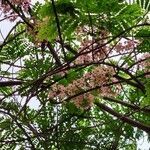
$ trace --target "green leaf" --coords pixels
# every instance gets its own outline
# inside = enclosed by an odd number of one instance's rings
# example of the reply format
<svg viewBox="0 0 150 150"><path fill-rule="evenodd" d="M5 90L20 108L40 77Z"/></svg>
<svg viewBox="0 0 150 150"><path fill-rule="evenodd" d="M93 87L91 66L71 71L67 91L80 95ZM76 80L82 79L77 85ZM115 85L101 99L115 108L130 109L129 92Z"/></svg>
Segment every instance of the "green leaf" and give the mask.
<svg viewBox="0 0 150 150"><path fill-rule="evenodd" d="M11 126L11 122L12 123L10 119L6 119L0 122L0 129L2 129L5 130L3 129L9 130Z"/></svg>
<svg viewBox="0 0 150 150"><path fill-rule="evenodd" d="M139 45L138 44L138 48L137 46L138 51L143 53L144 52L150 52L150 48L149 50L150 46L150 39L148 38L146 39L144 39L142 43Z"/></svg>

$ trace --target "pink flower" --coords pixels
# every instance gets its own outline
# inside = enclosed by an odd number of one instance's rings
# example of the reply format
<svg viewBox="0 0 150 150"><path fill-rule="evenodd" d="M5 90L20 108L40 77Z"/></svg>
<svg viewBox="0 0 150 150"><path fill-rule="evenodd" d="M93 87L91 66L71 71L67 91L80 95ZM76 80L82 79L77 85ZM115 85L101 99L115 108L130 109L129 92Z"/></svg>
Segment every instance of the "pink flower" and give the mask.
<svg viewBox="0 0 150 150"><path fill-rule="evenodd" d="M13 20L17 19L18 16L16 14L7 2L3 3L5 4L0 5L0 9L10 21L15 21ZM28 12L28 10L31 0L9 0L9 1L12 5L17 6L19 5L22 9L24 12ZM15 16L12 16L13 15Z"/></svg>

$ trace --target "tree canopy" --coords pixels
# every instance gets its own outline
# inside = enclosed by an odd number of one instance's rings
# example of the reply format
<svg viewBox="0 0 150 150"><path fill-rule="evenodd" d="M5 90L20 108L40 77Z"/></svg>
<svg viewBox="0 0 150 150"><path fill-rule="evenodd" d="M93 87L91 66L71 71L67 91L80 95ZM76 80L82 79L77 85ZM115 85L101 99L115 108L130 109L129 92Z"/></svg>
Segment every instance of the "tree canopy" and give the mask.
<svg viewBox="0 0 150 150"><path fill-rule="evenodd" d="M131 1L119 0L43 0L43 3L37 2L34 5L31 0L0 0L1 23L5 20L15 23L10 31L0 44L0 149L5 150L25 149L38 150L137 150L137 142L146 133L149 140L150 138L150 12L150 0L135 0Z"/></svg>

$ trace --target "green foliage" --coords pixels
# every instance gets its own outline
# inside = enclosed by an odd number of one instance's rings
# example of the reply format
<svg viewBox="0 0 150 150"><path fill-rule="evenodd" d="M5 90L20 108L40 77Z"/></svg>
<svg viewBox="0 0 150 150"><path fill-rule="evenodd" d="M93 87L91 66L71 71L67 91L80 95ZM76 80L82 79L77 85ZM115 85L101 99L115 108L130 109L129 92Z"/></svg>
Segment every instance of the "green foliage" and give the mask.
<svg viewBox="0 0 150 150"><path fill-rule="evenodd" d="M0 122L0 128L4 130L4 129L9 130L11 126L11 120L9 119L5 119L7 120L4 120Z"/></svg>
<svg viewBox="0 0 150 150"><path fill-rule="evenodd" d="M37 37L37 39L42 40L40 41L46 40L50 41L56 38L57 34L57 30L55 21L54 20L50 18L45 18L47 19L42 21L44 22L40 23L39 28L37 28L38 32Z"/></svg>
<svg viewBox="0 0 150 150"><path fill-rule="evenodd" d="M2 59L0 60L14 60L18 58L18 57L22 57L26 55L28 53L27 49L28 45L27 43L23 42L23 39L17 38L15 40L3 48L1 52L2 56Z"/></svg>
<svg viewBox="0 0 150 150"><path fill-rule="evenodd" d="M149 52L150 40L150 36L149 38L150 32L150 31L149 27L144 27L146 28L139 29L139 30L136 35L139 39L142 39L142 41L138 46L137 48L139 52L144 52L142 53L147 52Z"/></svg>
<svg viewBox="0 0 150 150"><path fill-rule="evenodd" d="M148 17L144 15L150 10L149 0L136 0L131 3L121 0L59 0L55 1L56 12L54 12L54 7L49 0L45 0L43 5L37 1L29 10L29 12L23 12L18 8L19 13L22 18L21 22L13 30L6 40L0 47L0 99L0 137L0 149L11 150L18 149L22 150L26 149L49 150L111 150L109 149L133 150L137 149L137 142L144 135L144 131L149 132L147 129L150 124L149 108L150 104L150 90L149 67L144 65L145 61L141 61L145 54L149 54L150 42L149 38L150 32L150 27L144 22L148 22ZM53 89L51 85L63 85L62 89L75 81L78 81L74 87L79 89L72 95L67 93L73 89L63 90L61 94L59 89ZM84 92L82 102L79 107L77 104L80 92ZM93 71L97 66L104 67L93 74ZM11 85L4 85L2 81L9 81ZM49 96L50 90L52 90L53 98ZM21 81L19 85L11 81ZM62 99L58 96L66 92ZM75 61L84 59L81 64ZM78 79L86 82L81 85ZM95 62L95 54L98 60ZM91 97L86 97L90 93ZM88 107L89 101L92 103ZM119 45L120 42L125 45ZM97 73L102 75L98 77ZM121 48L117 50L117 46ZM108 70L109 73L105 75Z"/></svg>
<svg viewBox="0 0 150 150"><path fill-rule="evenodd" d="M114 33L117 33L129 27L134 24L138 20L139 20L142 14L142 12L138 4L126 5L122 3L118 3L118 0L113 0L108 2L104 0L102 1L87 1L75 1L77 2L63 1L61 0L56 3L56 8L59 18L59 22L63 36L67 39L70 39L72 35L78 26L84 26L88 23L89 25L89 13L93 13L92 20L93 26L97 26L97 21L99 24L98 26L102 26L106 28L110 31ZM41 18L45 18L46 16L46 20L42 20L45 21L39 26L43 26L38 29L38 34L37 38L41 40L45 39L50 41L54 39L58 36L56 25L55 18L56 17L53 11L53 7L51 3L47 3L41 7L39 11ZM46 36L48 32L49 36Z"/></svg>
<svg viewBox="0 0 150 150"><path fill-rule="evenodd" d="M25 62L25 64L26 68L21 70L19 76L20 78L25 79L36 79L46 72L47 72L51 65L49 62L49 58L47 58L43 61L42 59L38 59L38 60L35 58L31 57L30 59L26 59ZM32 59L32 62L29 60ZM40 67L43 66L42 68Z"/></svg>
<svg viewBox="0 0 150 150"><path fill-rule="evenodd" d="M148 38L149 39L144 39L140 45L138 46L138 50L141 52L149 52L150 43L150 39Z"/></svg>
<svg viewBox="0 0 150 150"><path fill-rule="evenodd" d="M150 80L148 79L147 78L145 86L146 92L144 99L143 97L142 105L145 106L150 106Z"/></svg>
<svg viewBox="0 0 150 150"><path fill-rule="evenodd" d="M150 4L149 0L134 0L134 3L137 3L139 6L147 11L150 11Z"/></svg>
<svg viewBox="0 0 150 150"><path fill-rule="evenodd" d="M140 37L143 38L149 38L150 32L150 31L149 27L144 27L146 28L141 28L139 31L136 35L136 36L140 38Z"/></svg>
<svg viewBox="0 0 150 150"><path fill-rule="evenodd" d="M31 15L38 17L40 16L38 16L39 14L38 13L41 8L42 4L37 1L35 4L36 5L33 5L31 13Z"/></svg>
<svg viewBox="0 0 150 150"><path fill-rule="evenodd" d="M0 89L0 93L5 94L3 95L7 95L11 93L12 92L12 88L8 87L1 87Z"/></svg>
<svg viewBox="0 0 150 150"><path fill-rule="evenodd" d="M61 30L64 36L64 38L70 38L72 34L78 25L79 21L77 18L79 18L75 15L79 12L76 9L75 11L75 6L70 2L65 1L67 2L60 1L59 3L59 0L56 4L56 9L59 16L60 21L59 23L61 26ZM50 41L56 38L58 35L55 19L56 16L55 16L52 4L51 3L47 3L41 7L39 11L41 18L46 18L46 20L42 20L46 23L39 25L41 26L39 30L38 28L38 34L37 38L41 40L45 39ZM49 36L46 34L49 33ZM69 23L69 28L68 26Z"/></svg>

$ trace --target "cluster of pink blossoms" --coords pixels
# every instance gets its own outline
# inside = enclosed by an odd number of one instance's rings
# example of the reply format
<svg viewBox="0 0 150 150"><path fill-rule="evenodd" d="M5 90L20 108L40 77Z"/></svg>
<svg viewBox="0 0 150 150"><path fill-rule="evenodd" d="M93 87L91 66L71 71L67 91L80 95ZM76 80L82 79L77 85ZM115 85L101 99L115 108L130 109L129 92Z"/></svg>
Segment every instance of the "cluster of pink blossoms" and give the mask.
<svg viewBox="0 0 150 150"><path fill-rule="evenodd" d="M145 73L149 73L146 77L150 77L150 55L149 53L147 53L143 55L142 58L141 57L139 61L143 60L145 60L140 63L140 64L142 71L143 69Z"/></svg>
<svg viewBox="0 0 150 150"><path fill-rule="evenodd" d="M120 42L112 49L110 45L106 45L103 43L105 43L104 39L103 41L95 42L94 44L92 40L87 40L82 42L80 47L78 51L78 52L82 54L74 61L74 64L84 64L94 62L98 62L105 59L111 54L114 52L120 53L125 52L127 52L133 50L137 45L137 43L133 40L128 40L124 42ZM100 46L103 45L105 46Z"/></svg>
<svg viewBox="0 0 150 150"><path fill-rule="evenodd" d="M97 62L106 58L109 51L109 47L108 46L104 46L100 48L96 48L99 46L99 43L94 43L93 45L91 40L87 40L87 41L81 44L81 46L78 51L80 54L80 51L82 55L79 56L74 62L74 64L82 64L94 62ZM87 47L89 48L86 48ZM83 50L84 49L86 50Z"/></svg>
<svg viewBox="0 0 150 150"><path fill-rule="evenodd" d="M5 2L1 2L0 8L0 12L1 10L4 14L6 18L7 17L10 21L14 21L16 18L17 20L18 14L15 12L14 11L8 3L7 1L3 1ZM27 12L30 4L31 0L9 0L9 1L17 10L17 7L21 7L24 12Z"/></svg>
<svg viewBox="0 0 150 150"><path fill-rule="evenodd" d="M115 47L114 50L115 48L116 52L120 53L121 52L129 51L136 47L137 46L134 40L129 40L125 41L123 44L123 42L119 42Z"/></svg>
<svg viewBox="0 0 150 150"><path fill-rule="evenodd" d="M49 93L49 98L55 101L63 102L66 99L72 96L74 96L80 93L81 92L87 91L87 90L96 88L98 96L99 95L104 96L114 96L114 90L113 92L110 86L107 86L105 85L113 81L113 75L115 74L114 69L111 67L107 68L103 66L97 66L90 72L85 73L82 78L75 80L71 83L66 86L57 83L53 84L51 89ZM92 106L94 99L92 92L88 92L88 93L83 94L76 97L72 99L72 100L77 107L86 109ZM97 88L95 87L99 87Z"/></svg>
<svg viewBox="0 0 150 150"><path fill-rule="evenodd" d="M93 36L92 36L89 34L91 29L87 26L83 26L85 27L80 27L76 29L76 32L77 40L79 40L79 46L78 53L82 54L74 61L75 66L76 65L79 64L83 64L87 63L96 62L100 61L106 58L108 55L110 48L108 44L105 45L107 37L109 34L110 33L105 30L103 30L99 31L99 40L94 39ZM93 27L94 32L95 32L100 29L94 28Z"/></svg>

